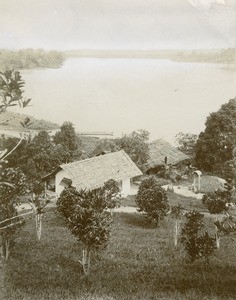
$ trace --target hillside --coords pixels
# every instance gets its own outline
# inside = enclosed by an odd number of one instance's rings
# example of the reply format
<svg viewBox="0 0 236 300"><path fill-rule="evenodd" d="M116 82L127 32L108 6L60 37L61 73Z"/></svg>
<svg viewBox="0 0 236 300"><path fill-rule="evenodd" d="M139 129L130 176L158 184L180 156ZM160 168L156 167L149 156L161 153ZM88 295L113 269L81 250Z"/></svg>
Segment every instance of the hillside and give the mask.
<svg viewBox="0 0 236 300"><path fill-rule="evenodd" d="M8 131L10 136L19 137L19 132L24 130L22 129L24 129L20 122L24 121L26 118L30 118L30 123L32 123L28 128L32 130L51 130L53 131L59 129L59 125L51 122L50 121L42 120L35 119L34 117L24 114L13 113L13 112L8 111L1 114L0 115L0 135L3 134L8 135ZM99 141L100 139L96 137L86 136L79 133L77 133L77 135L82 142L82 149L83 153L87 156L90 156L96 145Z"/></svg>
<svg viewBox="0 0 236 300"><path fill-rule="evenodd" d="M14 113L9 111L3 112L5 113L0 114L0 130L9 130L20 131L24 130L20 122L23 122L26 118L30 118L30 123L32 123L29 127L29 129L36 130L50 130L59 129L59 125L56 124L49 121L35 119L34 117L24 114Z"/></svg>

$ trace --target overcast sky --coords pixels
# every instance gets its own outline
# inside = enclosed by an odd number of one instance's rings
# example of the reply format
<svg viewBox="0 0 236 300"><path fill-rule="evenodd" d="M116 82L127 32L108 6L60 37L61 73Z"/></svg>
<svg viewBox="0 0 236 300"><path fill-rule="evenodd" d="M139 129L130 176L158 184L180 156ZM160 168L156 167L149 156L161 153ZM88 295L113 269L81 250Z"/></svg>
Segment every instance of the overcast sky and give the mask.
<svg viewBox="0 0 236 300"><path fill-rule="evenodd" d="M234 47L236 40L236 0L107 0L0 0L0 48L21 48L70 49L84 48L89 49L125 49L182 48L201 48Z"/></svg>

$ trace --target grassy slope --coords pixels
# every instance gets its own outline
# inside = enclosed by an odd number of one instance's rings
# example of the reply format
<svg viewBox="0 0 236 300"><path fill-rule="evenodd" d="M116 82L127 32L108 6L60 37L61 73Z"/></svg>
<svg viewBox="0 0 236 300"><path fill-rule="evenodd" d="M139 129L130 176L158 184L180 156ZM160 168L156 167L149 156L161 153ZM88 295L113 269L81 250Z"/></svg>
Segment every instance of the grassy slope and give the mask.
<svg viewBox="0 0 236 300"><path fill-rule="evenodd" d="M188 264L184 257L183 249L179 246L173 250L173 222L167 219L158 229L149 228L145 225L143 216L138 214L131 214L119 213L115 214L115 221L113 225L110 243L106 250L99 255L93 255L91 274L87 277L83 275L78 261L81 256L81 246L69 233L64 227L62 222L51 210L44 216L47 220L44 224L44 232L40 243L36 241L33 221L29 220L18 238L12 257L6 266L5 286L6 290L1 299L22 299L26 300L57 299L162 299L233 299L236 292L235 276L236 270L235 250L231 240L222 241L222 246L208 265L204 262L198 261L192 264Z"/></svg>
<svg viewBox="0 0 236 300"><path fill-rule="evenodd" d="M29 129L40 130L48 130L59 129L59 125L56 124L49 121L41 120L36 119L31 116L30 116L23 114L15 113L8 111L7 111L1 114L1 116L0 123L5 122L4 125L0 125L0 129L8 130L17 130L22 131L23 129L22 125L19 123L22 122L28 117L30 118L32 125L29 126Z"/></svg>

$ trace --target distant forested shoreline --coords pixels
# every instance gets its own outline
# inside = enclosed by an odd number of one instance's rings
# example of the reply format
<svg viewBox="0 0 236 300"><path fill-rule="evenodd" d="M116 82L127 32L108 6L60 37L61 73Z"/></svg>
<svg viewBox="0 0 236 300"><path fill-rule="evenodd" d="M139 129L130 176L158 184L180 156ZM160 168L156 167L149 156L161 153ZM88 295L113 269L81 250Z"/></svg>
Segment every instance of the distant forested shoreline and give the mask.
<svg viewBox="0 0 236 300"><path fill-rule="evenodd" d="M23 69L44 68L48 67L49 68L54 68L62 66L63 62L65 61L65 57L63 52L53 50L47 51L40 49L33 49L25 49L14 51L6 49L0 49L0 70L3 71L7 69L16 69L20 70Z"/></svg>
<svg viewBox="0 0 236 300"><path fill-rule="evenodd" d="M227 64L236 64L236 48L220 49L212 49L180 50L138 50L109 50L83 49L60 51L52 50L48 51L41 49L23 49L15 51L6 49L0 49L0 70L3 71L7 69L17 69L19 70L23 69L46 68L60 68L66 59L75 57L80 58L126 58L133 59L131 58L156 59L169 59L173 61L184 62L216 63Z"/></svg>
<svg viewBox="0 0 236 300"><path fill-rule="evenodd" d="M184 51L179 51L175 54L172 57L173 60L178 61L195 62L210 63L235 64L236 62L236 49L234 48L229 48L227 49L204 50L200 50Z"/></svg>
<svg viewBox="0 0 236 300"><path fill-rule="evenodd" d="M190 62L211 63L232 64L236 63L236 48L229 48L227 49L207 49L185 50L170 49L139 50L130 50L126 49L124 50L120 49L116 50L85 49L69 50L65 51L65 56L68 58L74 57L83 58L107 58L107 59L111 58L147 59L168 59L173 61L184 62Z"/></svg>

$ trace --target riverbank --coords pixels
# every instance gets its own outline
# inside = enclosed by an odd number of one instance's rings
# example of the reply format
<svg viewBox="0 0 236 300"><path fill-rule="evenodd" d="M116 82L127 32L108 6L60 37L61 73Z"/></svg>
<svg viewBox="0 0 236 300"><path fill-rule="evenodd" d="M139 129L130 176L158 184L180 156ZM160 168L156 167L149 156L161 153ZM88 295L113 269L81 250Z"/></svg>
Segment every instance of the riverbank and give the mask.
<svg viewBox="0 0 236 300"><path fill-rule="evenodd" d="M83 49L71 50L65 51L65 58L92 58L113 59L117 59L121 58L126 59L166 59L178 62L203 63L229 64L236 64L236 48L231 48L229 49L207 49L185 50L172 50L168 49L164 50L121 50L99 50Z"/></svg>

